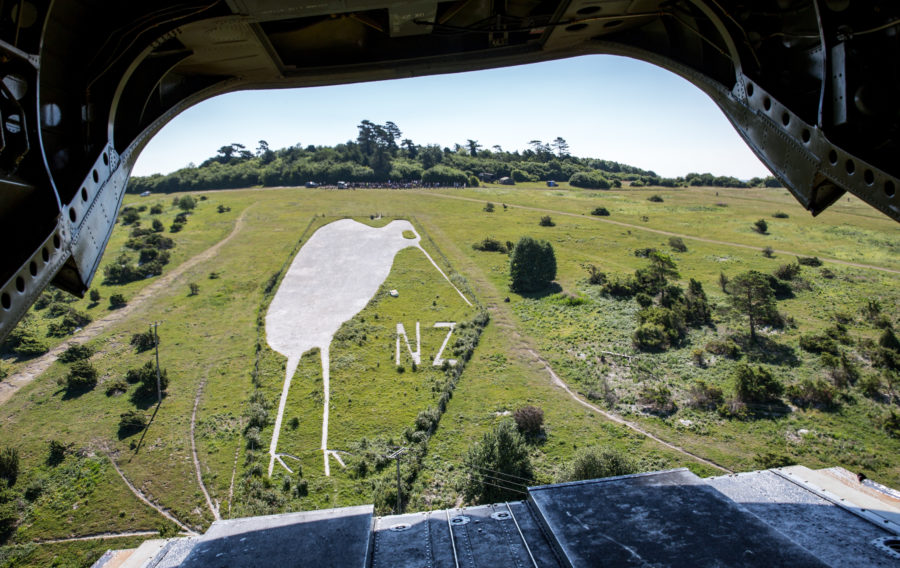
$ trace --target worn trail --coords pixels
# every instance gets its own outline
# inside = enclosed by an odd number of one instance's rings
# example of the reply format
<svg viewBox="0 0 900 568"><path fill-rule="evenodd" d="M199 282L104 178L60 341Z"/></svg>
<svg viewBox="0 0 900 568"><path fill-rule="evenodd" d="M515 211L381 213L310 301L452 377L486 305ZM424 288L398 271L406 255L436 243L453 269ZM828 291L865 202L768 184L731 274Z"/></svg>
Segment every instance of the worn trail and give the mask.
<svg viewBox="0 0 900 568"><path fill-rule="evenodd" d="M116 324L124 320L141 307L151 298L171 287L172 282L188 270L201 263L214 257L222 247L233 239L242 229L246 215L250 206L239 215L231 232L224 238L204 251L187 260L143 289L123 307L113 311L104 317L90 323L77 333L43 355L31 360L12 375L0 383L0 405L4 404L20 389L28 384L47 370L63 351L73 344L81 345L103 333Z"/></svg>

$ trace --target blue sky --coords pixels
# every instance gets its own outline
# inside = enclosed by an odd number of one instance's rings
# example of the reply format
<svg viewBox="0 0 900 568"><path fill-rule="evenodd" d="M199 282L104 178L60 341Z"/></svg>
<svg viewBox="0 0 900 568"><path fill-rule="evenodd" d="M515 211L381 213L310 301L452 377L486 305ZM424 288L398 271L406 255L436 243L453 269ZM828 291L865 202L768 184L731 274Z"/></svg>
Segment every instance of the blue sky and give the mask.
<svg viewBox="0 0 900 568"><path fill-rule="evenodd" d="M220 96L200 104L179 115L152 140L137 161L133 174L166 173L214 155L219 147L236 141L254 150L262 138L274 149L298 144L332 145L356 138L358 123L365 118L379 124L393 120L414 143L448 146L474 139L487 148L498 144L505 150L524 150L534 138L548 142L560 136L566 139L573 155L613 160L650 170L669 178L699 171L745 179L770 173L750 151L718 108L700 90L674 74L642 62L619 57L595 55L551 62L484 71L331 87L243 92Z"/></svg>

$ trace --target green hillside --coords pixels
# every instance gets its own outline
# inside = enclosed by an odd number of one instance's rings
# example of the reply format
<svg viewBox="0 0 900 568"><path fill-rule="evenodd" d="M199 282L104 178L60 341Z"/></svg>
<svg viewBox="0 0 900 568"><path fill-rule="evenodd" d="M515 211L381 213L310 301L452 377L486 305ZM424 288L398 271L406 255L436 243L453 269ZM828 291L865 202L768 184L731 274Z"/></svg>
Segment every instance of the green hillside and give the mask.
<svg viewBox="0 0 900 568"><path fill-rule="evenodd" d="M600 191L522 181L514 187L489 184L463 189L346 191L292 187L201 192L189 185L196 202L179 231L171 232L184 195L125 196L131 222L117 225L93 286L102 299L69 301L49 291L44 306L32 308L19 334L53 348L104 325L88 342L97 385L77 388L65 386L75 363L54 362L0 405L0 457L18 452L17 476L0 471L8 486L2 496L0 566L89 565L104 549L133 546L138 536L55 545L36 542L99 534L157 531L170 535L182 529L134 495L114 466L142 495L189 529L203 532L219 513L223 518L369 503L385 514L396 504L396 465L386 456L401 446L402 500L406 510L439 508L466 501L468 482L480 472L467 457L472 446L527 404L543 410L543 429L525 440L534 475L527 483L551 483L564 477L578 452L609 447L633 458L646 470L685 466L703 476L795 463L816 467L841 465L887 485L900 487L900 387L896 365L900 354L889 338L900 321L900 245L895 224L852 197L813 220L782 188L625 188ZM374 299L337 332L331 350L330 446L340 453L346 469L332 461L331 477L323 473L321 367L315 351L302 358L288 398L279 449L299 458L267 477L268 451L287 360L267 347L263 322L268 304L294 254L319 228L344 217L375 225L407 218L422 237L422 246L475 305L468 307L416 248L403 249ZM505 246L527 235L551 243L559 266L553 287L520 295L509 290L509 254L473 249L488 237ZM732 282L751 269L773 277L778 317L760 325L756 342L720 276ZM144 239L157 218L173 244L159 274L117 285L104 276L124 252L141 271L134 239ZM699 324L686 323L674 339L648 349L634 338L642 320L666 309L683 318L693 279L706 295L710 318ZM158 410L155 391L125 379L153 359L153 350L139 351L130 341L159 321L159 357L169 382ZM738 378L744 368L770 375L781 390L762 403L742 395ZM655 258L664 255L675 266L655 295L632 284L627 294L609 283L639 282ZM414 369L404 346L396 366L396 323L403 323L407 332L421 321L423 362ZM1 365L9 383L36 361L6 344ZM432 326L443 321L459 322L446 349L463 363L443 368L430 364L448 330ZM94 320L82 332L60 325L70 307ZM145 416L147 429L122 428L122 413ZM587 407L554 382L547 368L555 373ZM121 293L128 305L114 310L107 300ZM608 419L603 412L627 420L633 428ZM638 431L643 429L676 448L661 444ZM52 323L62 336L46 336ZM590 214L602 206L609 216Z"/></svg>

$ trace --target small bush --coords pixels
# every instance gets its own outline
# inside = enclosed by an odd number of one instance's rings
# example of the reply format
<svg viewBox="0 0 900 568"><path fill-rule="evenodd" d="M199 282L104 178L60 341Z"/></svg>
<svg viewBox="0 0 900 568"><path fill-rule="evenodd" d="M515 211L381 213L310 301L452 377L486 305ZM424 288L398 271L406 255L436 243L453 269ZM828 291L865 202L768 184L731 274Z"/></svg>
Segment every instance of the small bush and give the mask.
<svg viewBox="0 0 900 568"><path fill-rule="evenodd" d="M126 306L127 302L123 294L112 294L109 299L110 308L116 309Z"/></svg>
<svg viewBox="0 0 900 568"><path fill-rule="evenodd" d="M742 364L737 367L734 378L735 384L735 395L739 401L747 403L764 403L777 400L784 391L783 385L765 368L761 366L753 367Z"/></svg>
<svg viewBox="0 0 900 568"><path fill-rule="evenodd" d="M801 267L799 263L790 263L779 266L773 273L775 277L786 282L792 280L798 276L801 270Z"/></svg>
<svg viewBox="0 0 900 568"><path fill-rule="evenodd" d="M628 298L633 296L636 292L637 284L632 276L620 277L618 276L608 280L603 285L601 291L604 295L617 298Z"/></svg>
<svg viewBox="0 0 900 568"><path fill-rule="evenodd" d="M19 472L19 453L17 448L11 447L5 447L0 453L0 478L7 480L9 486L14 485Z"/></svg>
<svg viewBox="0 0 900 568"><path fill-rule="evenodd" d="M653 195L647 198L648 201L656 203L660 203L664 202L664 200L660 195L656 194Z"/></svg>
<svg viewBox="0 0 900 568"><path fill-rule="evenodd" d="M649 258L651 254L652 254L658 251L654 248L642 248L638 249L634 249L633 253L635 257L644 258Z"/></svg>
<svg viewBox="0 0 900 568"><path fill-rule="evenodd" d="M158 233L160 233L164 231L164 226L162 222L158 219L154 219L152 222L152 231Z"/></svg>
<svg viewBox="0 0 900 568"><path fill-rule="evenodd" d="M900 353L900 342L892 329L888 327L884 329L883 333L879 336L878 344L882 347Z"/></svg>
<svg viewBox="0 0 900 568"><path fill-rule="evenodd" d="M727 339L725 340L713 340L706 344L705 349L710 353L730 358L735 360L741 358L743 353L739 345L731 339Z"/></svg>
<svg viewBox="0 0 900 568"><path fill-rule="evenodd" d="M610 213L607 208L603 207L597 207L591 211L591 215L596 216L608 216L611 214Z"/></svg>
<svg viewBox="0 0 900 568"><path fill-rule="evenodd" d="M95 289L91 289L89 293L89 298L92 303L97 303L101 300L101 295L99 291Z"/></svg>
<svg viewBox="0 0 900 568"><path fill-rule="evenodd" d="M68 449L66 445L56 440L50 440L48 444L49 448L47 460L48 465L55 466L62 462L65 458Z"/></svg>
<svg viewBox="0 0 900 568"><path fill-rule="evenodd" d="M797 257L798 264L805 266L818 267L822 265L822 261L816 257Z"/></svg>
<svg viewBox="0 0 900 568"><path fill-rule="evenodd" d="M685 252L688 250L686 245L681 237L669 237L669 245L673 251L680 252Z"/></svg>
<svg viewBox="0 0 900 568"><path fill-rule="evenodd" d="M653 298L644 292L639 292L641 293L636 294L634 298L637 303L643 308L646 308L653 305Z"/></svg>
<svg viewBox="0 0 900 568"><path fill-rule="evenodd" d="M494 204L491 202L487 202L485 206L483 207L483 211L490 213L494 212L495 208Z"/></svg>
<svg viewBox="0 0 900 568"><path fill-rule="evenodd" d="M634 347L643 351L664 351L668 346L668 336L663 326L656 323L644 323L639 326L633 334L632 339Z"/></svg>
<svg viewBox="0 0 900 568"><path fill-rule="evenodd" d="M789 218L789 215L786 213L780 211L778 212L777 212L772 215L774 218L778 218L783 219Z"/></svg>
<svg viewBox="0 0 900 568"><path fill-rule="evenodd" d="M121 377L110 382L106 383L105 393L107 397L119 395L127 392L128 387L128 383L124 380Z"/></svg>
<svg viewBox="0 0 900 568"><path fill-rule="evenodd" d="M155 334L150 330L133 334L130 340L130 345L135 348L137 353L140 353L151 349L155 347L156 341Z"/></svg>
<svg viewBox="0 0 900 568"><path fill-rule="evenodd" d="M811 353L828 353L834 355L839 355L839 348L837 342L832 338L826 335L802 334L799 340L799 346L804 350Z"/></svg>
<svg viewBox="0 0 900 568"><path fill-rule="evenodd" d="M189 283L189 296L195 296L199 294L199 292L200 288L198 284L194 282L190 282L192 283Z"/></svg>
<svg viewBox="0 0 900 568"><path fill-rule="evenodd" d="M771 246L767 246L762 249L761 250L763 256L767 258L774 258L774 250Z"/></svg>
<svg viewBox="0 0 900 568"><path fill-rule="evenodd" d="M97 382L97 371L90 363L84 360L78 360L71 364L68 374L64 380L66 387L70 390L81 390L93 388Z"/></svg>
<svg viewBox="0 0 900 568"><path fill-rule="evenodd" d="M498 240L491 237L487 237L480 242L472 244L472 248L475 250L490 252L496 252L507 253L508 251L506 246Z"/></svg>
<svg viewBox="0 0 900 568"><path fill-rule="evenodd" d="M822 379L812 379L806 378L799 382L790 385L787 389L787 396L797 405L803 407L808 407L813 406L823 408L830 408L834 406L837 393L836 388L830 383Z"/></svg>
<svg viewBox="0 0 900 568"><path fill-rule="evenodd" d="M638 472L640 468L639 464L627 454L613 448L584 448L578 451L570 465L566 467L560 477L559 482L565 482L586 480L625 475Z"/></svg>
<svg viewBox="0 0 900 568"><path fill-rule="evenodd" d="M768 226L767 222L763 219L759 219L752 225L752 229L756 232L760 234L767 234L768 230Z"/></svg>
<svg viewBox="0 0 900 568"><path fill-rule="evenodd" d="M546 215L541 217L539 224L541 226L547 227L551 227L555 226L555 223L554 223L549 215Z"/></svg>
<svg viewBox="0 0 900 568"><path fill-rule="evenodd" d="M606 281L606 274L602 272L593 264L590 264L585 267L588 272L588 283L592 285L603 285Z"/></svg>
<svg viewBox="0 0 900 568"><path fill-rule="evenodd" d="M143 413L134 410L130 410L120 414L119 429L120 438L142 431L146 426L146 418Z"/></svg>
<svg viewBox="0 0 900 568"><path fill-rule="evenodd" d="M137 210L131 207L124 207L119 215L119 219L122 225L128 225L132 224L136 222L140 219L140 215Z"/></svg>
<svg viewBox="0 0 900 568"><path fill-rule="evenodd" d="M540 434L543 427L544 414L542 409L536 406L528 405L515 411L513 415L514 420L519 431L526 436L534 436Z"/></svg>
<svg viewBox="0 0 900 568"><path fill-rule="evenodd" d="M72 345L59 355L59 361L65 363L69 363L90 358L94 353L93 349L85 345Z"/></svg>
<svg viewBox="0 0 900 568"><path fill-rule="evenodd" d="M149 211L151 215L157 215L163 213L163 208L161 204L156 204L151 207Z"/></svg>
<svg viewBox="0 0 900 568"><path fill-rule="evenodd" d="M702 380L698 380L688 389L688 406L699 409L708 410L714 410L724 403L724 395L722 389L716 386L709 384Z"/></svg>
<svg viewBox="0 0 900 568"><path fill-rule="evenodd" d="M666 386L662 384L653 384L649 385L645 385L641 390L639 394L639 401L652 413L666 415L673 413L676 409L671 390Z"/></svg>

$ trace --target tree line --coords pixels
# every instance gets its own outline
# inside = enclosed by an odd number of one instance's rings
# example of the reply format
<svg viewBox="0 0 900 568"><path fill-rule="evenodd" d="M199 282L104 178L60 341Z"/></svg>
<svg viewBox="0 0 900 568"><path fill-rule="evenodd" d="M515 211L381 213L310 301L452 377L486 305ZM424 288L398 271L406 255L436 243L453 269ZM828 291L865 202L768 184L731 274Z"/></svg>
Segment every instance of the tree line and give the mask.
<svg viewBox="0 0 900 568"><path fill-rule="evenodd" d="M549 143L533 139L525 151L507 151L497 145L488 148L472 139L443 148L434 144L420 145L405 137L397 124L389 121L383 125L365 119L359 124L356 138L334 146L297 145L273 151L263 139L253 151L238 143L221 146L217 153L197 166L192 164L171 173L132 178L127 189L131 193L240 188L254 186L299 186L307 183L334 184L338 182L382 184L473 185L506 177L515 182L568 181L575 187L606 189L627 184L633 187L650 186L678 187L705 186L741 188L750 187L779 187L779 182L773 177L759 178L743 181L731 176L714 176L709 173L690 173L683 177L664 178L651 171L608 160L572 156L566 139L559 137Z"/></svg>

